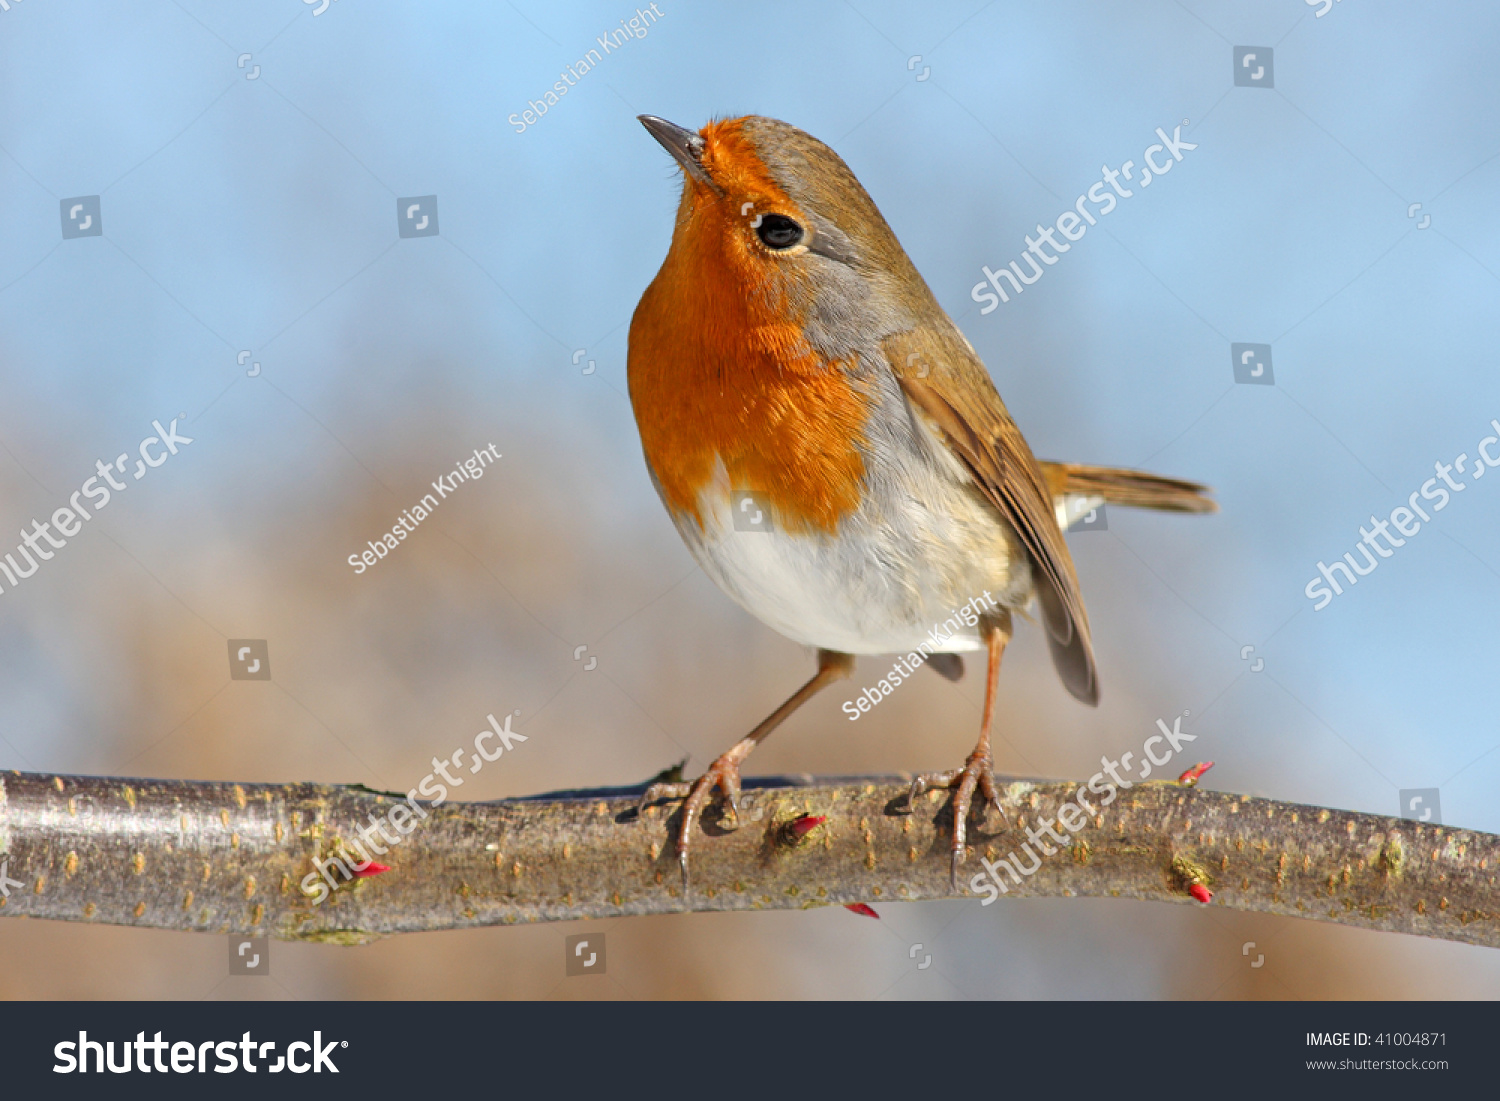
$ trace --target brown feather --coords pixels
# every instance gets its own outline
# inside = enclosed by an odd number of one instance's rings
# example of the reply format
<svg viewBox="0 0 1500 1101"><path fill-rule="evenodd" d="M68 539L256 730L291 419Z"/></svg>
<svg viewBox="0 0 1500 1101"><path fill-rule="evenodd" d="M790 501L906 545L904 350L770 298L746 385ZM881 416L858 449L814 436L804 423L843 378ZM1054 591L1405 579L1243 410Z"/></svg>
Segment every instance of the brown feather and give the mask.
<svg viewBox="0 0 1500 1101"><path fill-rule="evenodd" d="M923 325L885 338L882 348L908 399L933 424L1006 523L1016 532L1032 561L1038 598L1055 666L1065 686L1074 697L1090 705L1098 703L1098 685L1087 617L1074 567L1055 513L1052 491L1043 470L1008 413L981 360L951 322L940 329Z"/></svg>
<svg viewBox="0 0 1500 1101"><path fill-rule="evenodd" d="M1053 497L1069 494L1103 498L1108 504L1149 509L1195 513L1218 512L1218 504L1206 495L1213 491L1205 485L1128 469L1045 462L1040 465Z"/></svg>

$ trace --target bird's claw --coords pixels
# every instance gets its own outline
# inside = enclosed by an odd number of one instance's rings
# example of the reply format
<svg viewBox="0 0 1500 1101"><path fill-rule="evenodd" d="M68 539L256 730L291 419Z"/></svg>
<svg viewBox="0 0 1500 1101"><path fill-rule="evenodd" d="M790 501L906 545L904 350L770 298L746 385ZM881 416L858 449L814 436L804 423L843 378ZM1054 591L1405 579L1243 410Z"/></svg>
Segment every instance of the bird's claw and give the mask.
<svg viewBox="0 0 1500 1101"><path fill-rule="evenodd" d="M908 813L916 814L918 806L918 800L929 790L950 788L962 770L953 769L939 773L921 773L913 780L908 795Z"/></svg>
<svg viewBox="0 0 1500 1101"><path fill-rule="evenodd" d="M690 783L656 783L647 788L638 806L638 815L648 805L659 800L683 800L682 817L675 843L675 847L682 873L684 895L689 887L689 855L691 835L716 787L722 791L733 828L738 828L741 822L740 805L741 782L738 758L727 753L713 762L701 777Z"/></svg>
<svg viewBox="0 0 1500 1101"><path fill-rule="evenodd" d="M638 820L644 817L644 811L650 805L659 801L671 801L684 798L691 793L692 784L684 782L658 782L648 786L638 802L636 810Z"/></svg>
<svg viewBox="0 0 1500 1101"><path fill-rule="evenodd" d="M908 802L910 811L915 814L918 799L928 790L943 789L955 789L953 799L953 836L950 872L950 885L956 890L959 868L965 857L968 820L976 788L982 796L981 811L987 805L1003 816L993 775L992 760L989 755L976 752L970 756L963 767L938 773L923 773L915 778L909 791Z"/></svg>

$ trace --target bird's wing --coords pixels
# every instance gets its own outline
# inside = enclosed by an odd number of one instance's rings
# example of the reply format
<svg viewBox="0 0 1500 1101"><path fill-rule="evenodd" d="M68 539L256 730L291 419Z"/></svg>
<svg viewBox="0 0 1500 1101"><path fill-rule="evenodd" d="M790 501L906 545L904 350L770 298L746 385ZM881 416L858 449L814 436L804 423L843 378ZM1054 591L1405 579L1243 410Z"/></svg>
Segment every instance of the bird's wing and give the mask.
<svg viewBox="0 0 1500 1101"><path fill-rule="evenodd" d="M1056 516L1052 491L1040 466L1007 411L982 362L956 328L943 331L921 326L884 338L883 351L909 402L924 415L973 477L980 490L1018 535L1032 558L1038 598L1055 666L1066 688L1076 698L1091 705L1098 703L1098 688L1088 620L1074 567Z"/></svg>

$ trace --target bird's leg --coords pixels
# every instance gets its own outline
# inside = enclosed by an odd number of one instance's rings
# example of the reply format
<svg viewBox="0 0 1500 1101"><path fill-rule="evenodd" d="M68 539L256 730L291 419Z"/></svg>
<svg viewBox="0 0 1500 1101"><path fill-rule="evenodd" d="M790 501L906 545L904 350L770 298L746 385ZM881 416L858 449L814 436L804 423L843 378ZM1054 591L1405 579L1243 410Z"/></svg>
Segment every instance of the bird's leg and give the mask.
<svg viewBox="0 0 1500 1101"><path fill-rule="evenodd" d="M682 870L685 892L688 884L688 856L692 832L715 787L722 790L738 827L739 821L740 766L753 749L805 702L827 685L850 675L854 667L854 656L830 650L818 650L818 671L809 680L758 726L712 763L702 776L692 783L659 783L651 785L642 796L640 807L665 799L684 799L681 822L676 841L676 850Z"/></svg>
<svg viewBox="0 0 1500 1101"><path fill-rule="evenodd" d="M914 814L919 798L928 790L939 788L955 788L952 806L954 824L950 881L956 887L959 867L965 856L968 818L976 787L983 797L983 803L994 807L1000 813L998 794L993 777L990 736L1001 659L1010 637L1010 618L1007 612L1004 618L985 622L984 632L988 653L986 694L978 743L962 768L938 773L923 773L914 780L909 793L909 808Z"/></svg>

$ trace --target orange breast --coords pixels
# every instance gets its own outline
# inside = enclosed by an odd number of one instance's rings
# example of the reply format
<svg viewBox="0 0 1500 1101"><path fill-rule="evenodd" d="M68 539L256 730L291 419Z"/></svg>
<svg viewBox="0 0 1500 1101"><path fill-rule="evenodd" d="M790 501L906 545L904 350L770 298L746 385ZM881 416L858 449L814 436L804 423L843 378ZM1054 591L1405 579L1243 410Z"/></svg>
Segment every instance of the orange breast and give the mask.
<svg viewBox="0 0 1500 1101"><path fill-rule="evenodd" d="M835 532L840 519L858 506L864 463L860 450L869 399L852 384L841 364L825 361L804 340L798 318L786 316L787 295L763 278L747 283L744 267L722 251L716 255L679 233L665 264L639 303L630 329L629 388L645 454L670 509L701 521L698 494L711 479L717 458L723 460L732 489L756 490L773 506L780 530ZM718 211L700 211L698 217L720 217Z"/></svg>
<svg viewBox="0 0 1500 1101"><path fill-rule="evenodd" d="M773 182L731 122L709 127L711 164L717 180L733 174L732 199L689 189L683 202L671 248L660 272L642 297L631 323L628 367L630 394L646 456L670 509L702 522L697 497L712 477L716 459L723 460L732 489L754 490L770 502L780 530L835 532L840 520L859 505L864 464L860 448L871 397L851 381L844 365L823 359L804 339L797 302L807 300L806 274L793 258L772 258L748 241L741 200L795 214L796 208Z"/></svg>

